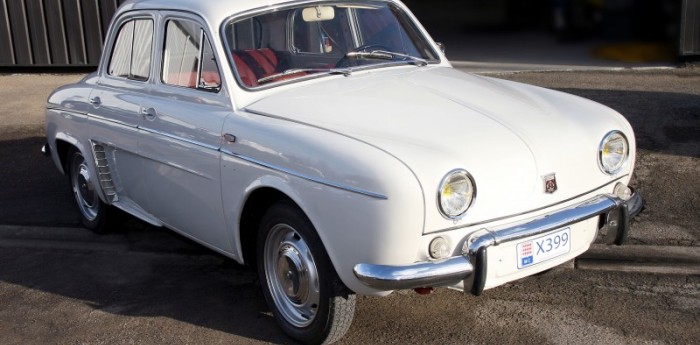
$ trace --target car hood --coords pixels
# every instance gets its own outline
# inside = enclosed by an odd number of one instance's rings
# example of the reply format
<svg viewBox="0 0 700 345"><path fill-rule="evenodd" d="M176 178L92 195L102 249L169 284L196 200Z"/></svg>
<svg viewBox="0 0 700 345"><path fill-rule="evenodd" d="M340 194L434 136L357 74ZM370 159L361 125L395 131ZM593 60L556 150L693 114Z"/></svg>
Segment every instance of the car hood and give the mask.
<svg viewBox="0 0 700 345"><path fill-rule="evenodd" d="M416 176L423 189L426 202L426 231L481 222L511 214L522 213L564 201L593 190L611 181L611 177L601 173L597 163L597 149L604 135L612 130L623 130L632 141L633 135L626 120L610 109L594 102L559 92L507 81L468 74L446 67L409 68L377 71L330 79L277 93L248 106L248 111L310 125L351 137L384 151L402 161ZM441 217L434 202L441 179L449 172L458 168L466 169L474 178L477 188L476 201L465 217L457 221L447 220ZM544 193L544 176L556 174L559 190L552 194Z"/></svg>

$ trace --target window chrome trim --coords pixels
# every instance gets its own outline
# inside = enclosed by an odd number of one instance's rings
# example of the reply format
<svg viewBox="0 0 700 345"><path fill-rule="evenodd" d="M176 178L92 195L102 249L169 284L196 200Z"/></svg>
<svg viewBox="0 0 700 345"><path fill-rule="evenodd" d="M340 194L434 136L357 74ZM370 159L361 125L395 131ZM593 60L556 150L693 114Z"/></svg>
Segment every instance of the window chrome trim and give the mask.
<svg viewBox="0 0 700 345"><path fill-rule="evenodd" d="M157 28L158 22L153 10L142 10L138 9L123 13L121 17L113 21L108 29L105 39L102 55L96 72L99 77L103 77L120 80L125 80L147 84L152 82L154 66L154 58L157 54L156 40L157 38ZM109 73L109 69L119 34L123 25L131 21L137 20L150 20L153 26L152 29L151 55L149 74L147 80L142 80L125 77L116 76Z"/></svg>
<svg viewBox="0 0 700 345"><path fill-rule="evenodd" d="M219 149L223 154L269 169L306 180L312 182L353 193L362 195L381 200L388 200L387 196L377 193L341 184L322 179L317 178L295 172L291 170L271 164L246 156L235 153L227 149Z"/></svg>
<svg viewBox="0 0 700 345"><path fill-rule="evenodd" d="M155 52L160 59L157 61L158 67L156 73L159 75L154 80L154 84L174 88L181 91L184 90L199 92L205 92L213 94L227 96L224 92L225 86L224 77L220 60L216 54L217 52L212 45L212 40L208 37L217 37L208 32L208 27L202 19L197 15L189 12L176 10L168 10L163 13L161 21L163 25L160 27L161 31L158 37L161 41L160 50ZM195 87L190 87L168 83L164 79L165 44L167 39L167 26L170 21L187 21L193 23L199 27L200 35L200 45L198 54L197 79ZM200 87L199 82L201 81L202 65L202 58L205 47L204 48L205 38L216 59L216 65L220 80L220 84L218 89L208 89Z"/></svg>
<svg viewBox="0 0 700 345"><path fill-rule="evenodd" d="M273 5L261 7L232 15L223 20L220 26L220 38L225 49L228 66L238 85L242 90L253 92L261 91L273 88L282 85L286 85L329 76L333 74L320 73L255 87L249 87L245 85L241 79L233 58L231 46L226 35L227 31L227 26L234 22L250 18L266 12L271 12L294 8L294 7L322 3L342 3L342 1L336 0L294 0ZM372 0L373 2L389 4L389 6L394 5L407 15L407 19L411 21L415 29L429 45L436 57L435 60L428 61L429 65L439 65L443 62L442 55L435 51L434 42L427 30L421 29L422 25L415 16L411 16L410 10L400 3L394 0ZM355 68L351 71L362 71L377 68L391 67L392 63L398 66L405 65L406 61L391 61L393 62L372 64L367 66L358 66L366 68Z"/></svg>

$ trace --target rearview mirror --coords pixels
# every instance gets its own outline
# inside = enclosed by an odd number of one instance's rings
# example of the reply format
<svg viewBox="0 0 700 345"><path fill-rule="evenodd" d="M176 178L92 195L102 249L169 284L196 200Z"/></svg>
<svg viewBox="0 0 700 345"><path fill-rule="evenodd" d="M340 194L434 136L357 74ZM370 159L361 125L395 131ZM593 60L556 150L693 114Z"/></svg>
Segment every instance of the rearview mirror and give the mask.
<svg viewBox="0 0 700 345"><path fill-rule="evenodd" d="M316 7L311 7L303 9L302 14L303 20L306 22L317 22L324 21L333 20L335 16L335 12L333 7L327 6L314 6Z"/></svg>

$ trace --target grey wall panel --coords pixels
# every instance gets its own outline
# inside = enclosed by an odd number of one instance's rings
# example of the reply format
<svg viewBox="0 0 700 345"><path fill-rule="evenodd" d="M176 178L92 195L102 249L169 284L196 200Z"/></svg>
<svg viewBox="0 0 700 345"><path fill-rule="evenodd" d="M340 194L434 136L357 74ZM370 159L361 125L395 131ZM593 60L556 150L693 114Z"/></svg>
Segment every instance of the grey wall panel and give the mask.
<svg viewBox="0 0 700 345"><path fill-rule="evenodd" d="M34 63L38 65L46 65L51 64L50 51L49 47L45 12L42 0L26 0L26 10L28 21L28 27L30 35L30 42Z"/></svg>
<svg viewBox="0 0 700 345"><path fill-rule="evenodd" d="M85 41L87 49L87 60L89 65L98 65L101 54L101 48L103 44L103 39L101 19L99 8L98 0L82 0L82 8L84 28Z"/></svg>
<svg viewBox="0 0 700 345"><path fill-rule="evenodd" d="M700 0L683 0L683 16L681 24L681 35L680 54L686 56L695 56L700 55Z"/></svg>
<svg viewBox="0 0 700 345"><path fill-rule="evenodd" d="M97 66L101 55L104 39L113 16L118 6L126 0L0 0L0 67L15 66L21 67L38 66Z"/></svg>
<svg viewBox="0 0 700 345"><path fill-rule="evenodd" d="M86 65L88 64L85 40L85 32L82 18L83 16L80 0L63 0L64 15L64 19L66 27L68 42L68 48L70 63L72 65Z"/></svg>
<svg viewBox="0 0 700 345"><path fill-rule="evenodd" d="M25 62L29 64L33 64L33 57L29 42L30 42L26 10L25 9L25 0L13 0L6 2L7 6L10 25L12 41L14 44L14 51L16 62Z"/></svg>
<svg viewBox="0 0 700 345"><path fill-rule="evenodd" d="M49 42L51 61L52 65L62 66L69 65L70 61L68 51L68 44L67 40L64 20L62 2L55 0L44 0L47 27L49 32Z"/></svg>
<svg viewBox="0 0 700 345"><path fill-rule="evenodd" d="M118 7L123 1L111 0L100 0L101 9L101 13L102 31L105 35L107 33L112 17Z"/></svg>
<svg viewBox="0 0 700 345"><path fill-rule="evenodd" d="M14 55L14 48L12 42L11 32L8 13L6 4L7 0L0 0L0 65L11 65L15 64Z"/></svg>

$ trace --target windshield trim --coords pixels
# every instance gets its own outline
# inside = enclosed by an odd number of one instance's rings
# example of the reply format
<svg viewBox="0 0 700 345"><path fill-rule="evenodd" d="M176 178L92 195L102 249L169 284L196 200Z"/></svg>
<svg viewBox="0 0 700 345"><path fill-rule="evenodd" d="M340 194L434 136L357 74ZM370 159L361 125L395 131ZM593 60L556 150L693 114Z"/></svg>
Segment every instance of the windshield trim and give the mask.
<svg viewBox="0 0 700 345"><path fill-rule="evenodd" d="M220 26L219 35L226 53L227 67L233 74L239 87L244 90L253 92L266 90L284 85L307 81L319 78L337 76L337 74L331 73L317 73L292 79L269 83L252 87L247 86L242 80L239 72L233 60L233 55L227 52L233 51L226 36L227 26L234 22L254 17L261 14L289 9L300 6L315 4L321 4L348 5L355 4L361 1L303 0L295 0L277 4L273 6L264 6L232 15L224 19ZM364 0L368 2L382 3L395 6L403 11L414 28L417 32L427 43L436 59L430 60L426 60L429 65L438 65L442 63L442 56L436 49L436 44L428 33L406 7L395 0ZM401 67L410 64L411 60L396 60L380 63L351 67L346 68L352 72L358 72L381 68Z"/></svg>

